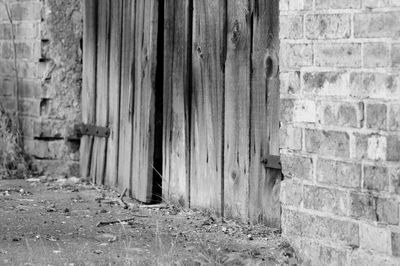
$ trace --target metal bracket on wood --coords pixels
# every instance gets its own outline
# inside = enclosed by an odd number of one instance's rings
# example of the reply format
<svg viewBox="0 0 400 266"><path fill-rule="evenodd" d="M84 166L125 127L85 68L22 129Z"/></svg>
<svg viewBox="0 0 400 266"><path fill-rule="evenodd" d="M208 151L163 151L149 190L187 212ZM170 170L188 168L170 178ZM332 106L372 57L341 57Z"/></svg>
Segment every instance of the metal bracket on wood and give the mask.
<svg viewBox="0 0 400 266"><path fill-rule="evenodd" d="M83 135L100 137L107 138L110 136L110 129L107 127L93 126L95 125L78 124L80 125L75 125L75 130L77 134L77 135L81 136Z"/></svg>
<svg viewBox="0 0 400 266"><path fill-rule="evenodd" d="M282 168L280 158L280 156L272 155L265 155L261 161L261 163L263 163L265 168L274 169L276 169L281 170Z"/></svg>

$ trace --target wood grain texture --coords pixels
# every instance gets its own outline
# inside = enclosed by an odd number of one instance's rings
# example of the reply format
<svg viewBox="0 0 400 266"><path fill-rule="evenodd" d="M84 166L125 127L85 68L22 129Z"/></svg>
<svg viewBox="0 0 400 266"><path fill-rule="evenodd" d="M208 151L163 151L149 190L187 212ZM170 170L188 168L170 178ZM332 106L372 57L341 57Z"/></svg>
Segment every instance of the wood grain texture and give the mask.
<svg viewBox="0 0 400 266"><path fill-rule="evenodd" d="M249 193L250 157L249 150L250 138L249 134L250 122L250 72L251 44L251 23L249 11L249 0L233 0L227 2L227 53L225 79L225 158L224 189L224 212L226 217L232 217L241 218L247 221L248 215Z"/></svg>
<svg viewBox="0 0 400 266"><path fill-rule="evenodd" d="M157 61L157 42L158 20L158 0L137 0L135 31L135 43L134 94L134 105L133 136L132 179L133 183L132 190L133 197L142 202L150 202L152 198L153 170L154 140L155 120L154 122L155 112L155 81Z"/></svg>
<svg viewBox="0 0 400 266"><path fill-rule="evenodd" d="M226 10L225 1L203 0L193 2L193 29L192 68L192 104L191 127L191 173L190 175L191 207L211 208L221 213L223 162L223 146L224 86L224 72L226 36L225 30L226 18Z"/></svg>
<svg viewBox="0 0 400 266"><path fill-rule="evenodd" d="M81 103L82 105L82 122L85 124L94 124L95 120L96 75L97 53L97 0L88 0L83 2L84 23L83 44L83 62L82 85ZM93 144L93 137L85 136L81 137L80 156L81 176L86 179L90 176L90 168Z"/></svg>
<svg viewBox="0 0 400 266"><path fill-rule="evenodd" d="M250 194L250 221L263 223L275 227L280 227L280 208L279 197L280 171L274 170L266 170L261 162L264 155L271 154L279 155L279 142L278 138L279 120L278 112L279 106L279 82L277 78L277 56L279 47L278 24L279 9L278 6L278 0L268 1L264 1L252 0L253 28L252 76L251 107L251 118L250 135L251 139Z"/></svg>
<svg viewBox="0 0 400 266"><path fill-rule="evenodd" d="M96 104L96 126L102 126L104 127L108 125L108 97L109 75L109 62L110 18L110 0L98 0L98 14L99 18L98 23L98 42L97 59ZM94 144L91 175L96 184L103 184L105 175L105 164L107 149L107 142L105 138L95 137L94 140Z"/></svg>
<svg viewBox="0 0 400 266"><path fill-rule="evenodd" d="M163 148L163 197L169 201L180 204L184 206L188 206L189 200L189 148L190 150L189 135L189 70L188 60L191 55L188 44L191 33L189 13L189 0L171 0L165 1L164 14L164 78L163 85L164 89Z"/></svg>
<svg viewBox="0 0 400 266"><path fill-rule="evenodd" d="M118 160L119 138L119 124L120 102L121 68L121 55L122 17L122 0L111 0L110 33L110 55L109 85L109 95L108 99L109 111L109 117L108 122L110 129L110 136L107 140L107 149L106 172L104 184L111 187L115 187L117 183L118 173Z"/></svg>
<svg viewBox="0 0 400 266"><path fill-rule="evenodd" d="M131 188L131 180L132 144L133 116L133 112L134 82L132 74L134 61L134 54L135 44L134 40L135 28L136 1L132 0L123 0L123 10L122 33L122 47L121 70L121 83L120 106L120 119L119 142L118 179L118 188L122 191L127 188L129 195L132 195Z"/></svg>

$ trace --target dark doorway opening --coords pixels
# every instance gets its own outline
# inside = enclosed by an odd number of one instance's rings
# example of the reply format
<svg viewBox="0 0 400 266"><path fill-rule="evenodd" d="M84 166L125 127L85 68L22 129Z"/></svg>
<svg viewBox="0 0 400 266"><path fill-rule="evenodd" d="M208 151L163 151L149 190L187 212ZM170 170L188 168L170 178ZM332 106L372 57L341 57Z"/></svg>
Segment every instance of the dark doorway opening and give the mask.
<svg viewBox="0 0 400 266"><path fill-rule="evenodd" d="M162 178L163 168L162 170L163 160L162 156L163 152L163 84L163 62L164 54L163 50L164 44L164 0L159 0L158 15L158 24L157 47L157 60L155 88L155 115L154 117L155 121L154 144L153 167L153 178L152 199L152 203L158 203L162 201Z"/></svg>

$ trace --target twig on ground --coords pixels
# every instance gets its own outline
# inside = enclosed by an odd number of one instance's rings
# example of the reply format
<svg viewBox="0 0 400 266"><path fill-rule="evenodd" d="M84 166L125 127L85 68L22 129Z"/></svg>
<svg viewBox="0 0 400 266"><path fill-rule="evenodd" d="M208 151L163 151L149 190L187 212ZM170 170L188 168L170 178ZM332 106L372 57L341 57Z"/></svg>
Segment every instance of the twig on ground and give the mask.
<svg viewBox="0 0 400 266"><path fill-rule="evenodd" d="M143 216L138 215L134 215L136 216L131 218L125 219L121 219L109 221L101 221L96 224L96 227L99 227L109 225L125 222L128 222L134 220L138 217L141 218L145 218L149 216L141 215Z"/></svg>
<svg viewBox="0 0 400 266"><path fill-rule="evenodd" d="M128 207L129 207L127 203L123 201L123 197L124 197L127 191L127 188L125 188L123 192L120 196L117 201L118 201L118 202L124 209L128 209Z"/></svg>

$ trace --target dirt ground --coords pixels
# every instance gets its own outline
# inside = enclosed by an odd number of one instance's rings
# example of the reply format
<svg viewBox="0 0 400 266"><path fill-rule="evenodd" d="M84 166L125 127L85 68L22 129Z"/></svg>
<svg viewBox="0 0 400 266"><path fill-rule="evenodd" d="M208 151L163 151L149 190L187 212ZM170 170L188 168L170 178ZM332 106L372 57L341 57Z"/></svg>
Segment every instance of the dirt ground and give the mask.
<svg viewBox="0 0 400 266"><path fill-rule="evenodd" d="M96 188L88 184L83 184L74 179L54 179L47 177L28 180L0 180L0 265L297 265L293 251L281 238L279 231L260 226L251 226L232 221L224 221L211 213L183 210L166 204L156 205L142 205L129 201L130 209L125 209L118 202L119 196L116 192ZM115 222L110 224L102 224L102 222Z"/></svg>

